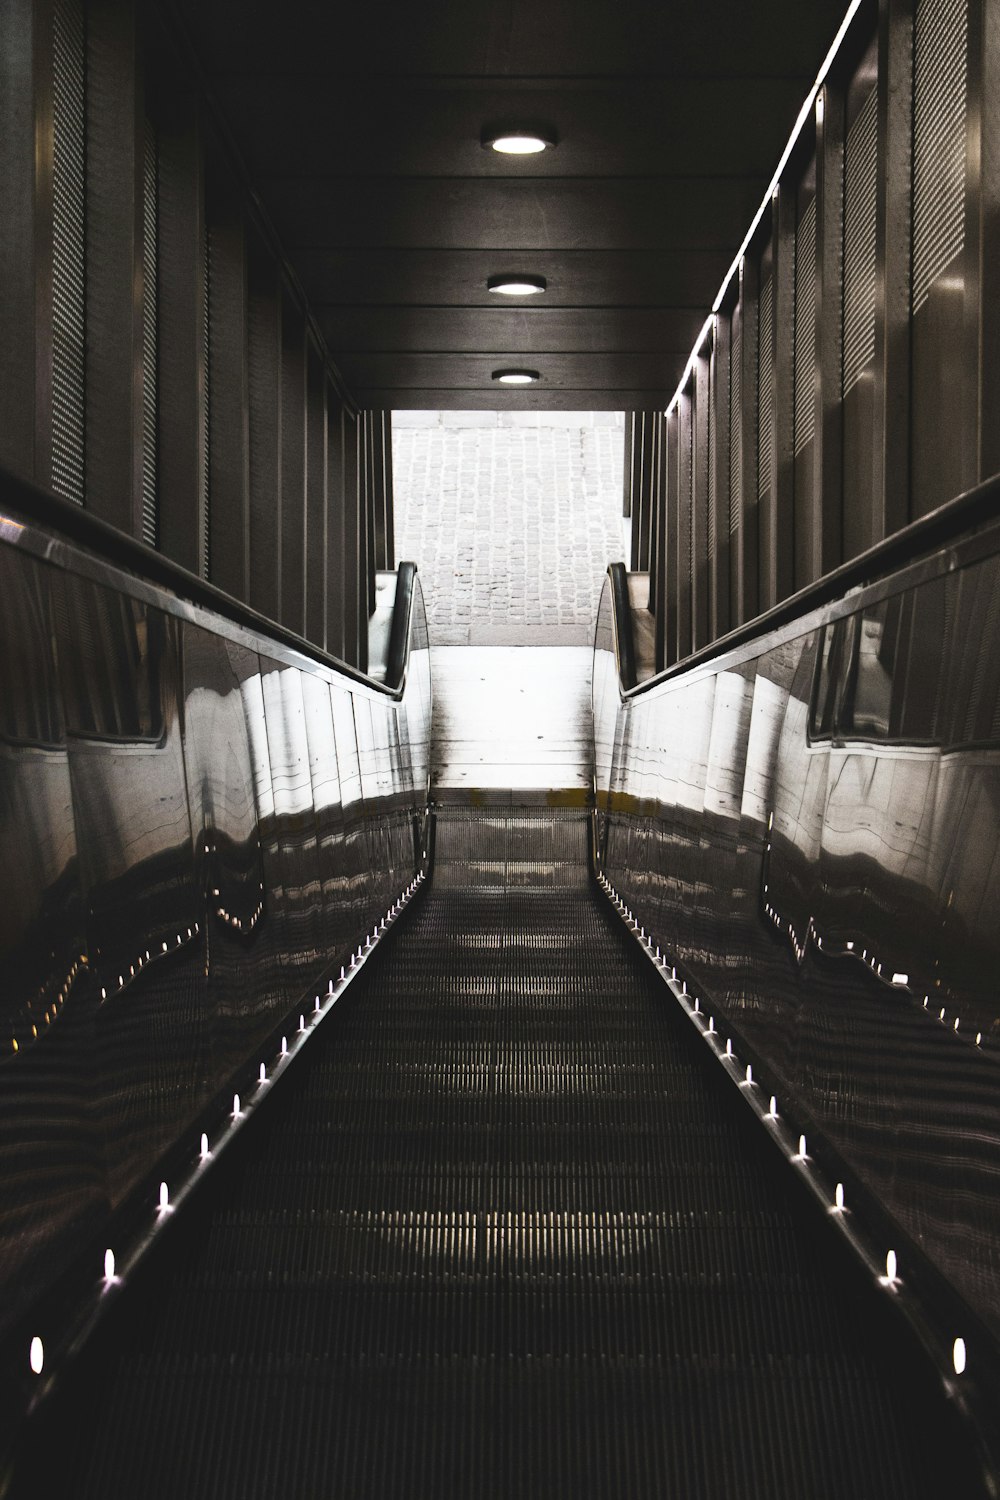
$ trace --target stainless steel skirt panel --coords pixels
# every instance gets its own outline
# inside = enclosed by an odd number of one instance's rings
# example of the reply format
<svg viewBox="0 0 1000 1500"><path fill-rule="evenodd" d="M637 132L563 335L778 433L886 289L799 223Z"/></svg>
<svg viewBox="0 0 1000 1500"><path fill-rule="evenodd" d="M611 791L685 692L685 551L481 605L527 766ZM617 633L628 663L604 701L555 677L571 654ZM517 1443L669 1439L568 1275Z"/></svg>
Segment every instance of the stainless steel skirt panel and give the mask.
<svg viewBox="0 0 1000 1500"><path fill-rule="evenodd" d="M422 863L426 840L430 713L429 655L419 596L404 694L398 700L284 649L272 657L228 626L215 630L207 610L185 612L149 584L100 567L91 554L76 572L73 546L28 546L0 539L0 807L4 856L0 864L0 1284L0 1332L16 1323L86 1243L99 1243L109 1215L150 1181L158 1163L300 1000L351 953Z"/></svg>
<svg viewBox="0 0 1000 1500"><path fill-rule="evenodd" d="M618 695L607 599L602 607L595 672L598 848L610 880L718 1015L725 1018L805 1121L819 1130L910 1239L1000 1336L1000 848L1000 561L996 536L979 542L964 566L950 553L784 630L762 649L750 647L630 698Z"/></svg>

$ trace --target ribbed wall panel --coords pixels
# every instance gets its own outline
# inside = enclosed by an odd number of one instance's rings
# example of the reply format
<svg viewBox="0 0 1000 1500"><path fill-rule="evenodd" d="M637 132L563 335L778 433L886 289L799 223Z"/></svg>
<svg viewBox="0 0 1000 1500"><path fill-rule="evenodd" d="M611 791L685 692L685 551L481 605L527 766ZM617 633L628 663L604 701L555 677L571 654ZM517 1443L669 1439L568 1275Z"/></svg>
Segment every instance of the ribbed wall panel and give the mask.
<svg viewBox="0 0 1000 1500"><path fill-rule="evenodd" d="M773 367L772 352L773 330L773 279L769 274L761 287L759 303L758 388L758 497L764 497L770 490L773 474L774 447L773 416Z"/></svg>
<svg viewBox="0 0 1000 1500"><path fill-rule="evenodd" d="M717 405L714 381L710 386L708 421L708 546L709 558L715 555L717 542L717 505L718 501L716 471L716 437Z"/></svg>
<svg viewBox="0 0 1000 1500"><path fill-rule="evenodd" d="M848 133L845 148L843 343L842 368L842 389L844 397L848 394L874 357L875 329L877 170L877 95L873 87Z"/></svg>
<svg viewBox="0 0 1000 1500"><path fill-rule="evenodd" d="M967 0L921 0L916 9L914 43L913 245L912 304L914 315L926 301L932 284L961 251L964 243L965 170L967 123L967 51L968 21Z"/></svg>
<svg viewBox="0 0 1000 1500"><path fill-rule="evenodd" d="M742 404L742 334L740 318L734 316L732 326L730 373L729 445L729 527L731 536L739 530L742 520L742 428L741 424Z"/></svg>
<svg viewBox="0 0 1000 1500"><path fill-rule="evenodd" d="M158 543L157 430L158 382L158 148L155 129L147 119L145 126L143 197L143 447L142 480L142 540L154 548Z"/></svg>
<svg viewBox="0 0 1000 1500"><path fill-rule="evenodd" d="M692 385L682 420L688 425L688 439L681 450L684 461L684 467L681 477L680 505L681 509L681 544L687 572L688 585L693 594L695 580L694 465L694 446L696 438L695 405L694 386Z"/></svg>
<svg viewBox="0 0 1000 1500"><path fill-rule="evenodd" d="M203 276L202 331L203 387L201 409L202 433L201 473L202 503L200 509L201 543L200 548L202 575L207 581L211 579L210 522L211 488L210 483L211 405L211 340L210 336L211 318L211 261L210 230L206 227L203 234L202 256Z"/></svg>
<svg viewBox="0 0 1000 1500"><path fill-rule="evenodd" d="M814 197L809 203L799 222L796 239L794 336L794 440L796 455L813 439L815 425L816 283L816 201Z"/></svg>
<svg viewBox="0 0 1000 1500"><path fill-rule="evenodd" d="M57 493L81 505L85 497L85 400L86 216L85 182L86 162L86 47L85 18L81 0L55 0L54 13L53 120L53 388L52 487Z"/></svg>

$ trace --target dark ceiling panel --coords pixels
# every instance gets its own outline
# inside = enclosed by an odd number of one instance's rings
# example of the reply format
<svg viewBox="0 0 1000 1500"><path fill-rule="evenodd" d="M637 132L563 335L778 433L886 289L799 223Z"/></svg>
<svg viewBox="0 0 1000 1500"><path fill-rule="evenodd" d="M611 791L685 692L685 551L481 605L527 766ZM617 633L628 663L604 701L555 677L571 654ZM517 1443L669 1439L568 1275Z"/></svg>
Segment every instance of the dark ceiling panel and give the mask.
<svg viewBox="0 0 1000 1500"><path fill-rule="evenodd" d="M346 353L341 366L351 388L379 386L388 389L410 390L433 386L452 390L491 389L502 397L508 393L490 379L493 370L525 364L525 355L520 348L488 354ZM655 352L605 352L576 354L559 351L532 354L530 359L543 375L543 386L550 388L604 388L618 390L636 386L655 392L665 403L673 393L673 377L678 351Z"/></svg>
<svg viewBox="0 0 1000 1500"><path fill-rule="evenodd" d="M485 124L518 118L544 122L558 135L558 148L528 164L530 175L543 177L657 176L679 170L688 174L694 161L701 177L767 177L774 166L776 131L787 135L802 104L801 79L738 79L727 84L725 113L707 111L703 79L589 80L571 89L421 88L379 78L354 80L329 92L303 88L298 78L264 78L223 81L219 96L257 177L307 178L336 172L359 177L374 175L501 178L511 175L512 163L480 143ZM759 106L768 99L766 116Z"/></svg>
<svg viewBox="0 0 1000 1500"><path fill-rule="evenodd" d="M376 248L298 250L295 257L298 273L318 310L325 301L422 306L494 306L497 299L486 290L487 277L500 271L532 272L547 278L544 306L593 306L635 308L664 305L701 310L711 301L732 259L729 246L724 250L628 251L521 251L514 249L459 251L441 249L395 250Z"/></svg>
<svg viewBox="0 0 1000 1500"><path fill-rule="evenodd" d="M261 186L291 252L303 247L379 245L393 247L587 249L722 248L736 245L759 200L758 184L746 179L657 178L600 180L522 178L515 181L326 178L266 181Z"/></svg>
<svg viewBox="0 0 1000 1500"><path fill-rule="evenodd" d="M538 386L500 391L493 389L464 389L423 387L418 389L355 387L355 394L363 407L375 409L416 410L463 410L492 411L509 409L527 411L623 411L655 408L657 393L641 389L613 389L598 387L561 389Z"/></svg>
<svg viewBox="0 0 1000 1500"><path fill-rule="evenodd" d="M534 305L521 308L499 306L485 309L423 308L320 308L319 323L331 347L336 347L344 360L353 351L465 352L542 351L557 349L581 353L617 350L687 353L704 319L699 311L663 309L550 309Z"/></svg>
<svg viewBox="0 0 1000 1500"><path fill-rule="evenodd" d="M427 8L402 0L372 0L349 6L321 0L175 0L221 115L347 383L361 403L408 406L645 407L669 400L724 274L759 203L802 102L842 18L846 0L704 0L685 6L658 0L441 0ZM519 118L552 128L559 145L538 159L507 159L481 147L481 127ZM541 303L505 306L486 291L486 277L506 270L544 275L549 285ZM489 381L491 367L520 361L538 365L544 381L532 390L500 389Z"/></svg>
<svg viewBox="0 0 1000 1500"><path fill-rule="evenodd" d="M329 0L291 0L278 11L264 0L181 0L183 11L213 72L280 71L309 77L332 91L340 75L356 78L364 70L383 75L568 77L657 75L739 77L747 74L813 77L844 13L844 0L706 0L685 4L668 0L488 0L435 0L434 5L416 5L410 0L373 0L353 5L331 4Z"/></svg>

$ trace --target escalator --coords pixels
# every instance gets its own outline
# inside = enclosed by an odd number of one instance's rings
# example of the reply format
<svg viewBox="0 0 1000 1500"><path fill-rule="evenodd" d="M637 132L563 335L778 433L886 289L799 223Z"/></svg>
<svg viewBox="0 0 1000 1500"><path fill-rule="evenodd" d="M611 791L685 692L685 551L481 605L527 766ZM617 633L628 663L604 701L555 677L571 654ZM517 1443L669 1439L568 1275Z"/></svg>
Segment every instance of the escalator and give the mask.
<svg viewBox="0 0 1000 1500"><path fill-rule="evenodd" d="M317 1031L313 1042L173 1229L134 1292L127 1290L96 1349L78 1362L71 1385L22 1458L23 1493L107 1500L129 1497L514 1497L919 1497L981 1493L936 1376L914 1355L903 1326L849 1257L724 1080L592 881L585 813L512 808L438 812L433 880Z"/></svg>

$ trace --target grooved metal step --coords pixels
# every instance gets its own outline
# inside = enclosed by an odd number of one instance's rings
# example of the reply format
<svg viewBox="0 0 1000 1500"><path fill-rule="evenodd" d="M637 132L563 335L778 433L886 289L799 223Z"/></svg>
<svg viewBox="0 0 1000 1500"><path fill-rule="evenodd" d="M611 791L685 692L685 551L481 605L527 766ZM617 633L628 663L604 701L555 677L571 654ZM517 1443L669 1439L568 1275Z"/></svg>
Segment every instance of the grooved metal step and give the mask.
<svg viewBox="0 0 1000 1500"><path fill-rule="evenodd" d="M216 1195L134 1316L101 1377L80 1400L66 1444L75 1495L90 1497L374 1497L759 1497L769 1500L940 1496L967 1492L932 1388L909 1364L845 1273L840 1250L807 1215L763 1141L754 1136L604 905L543 862L536 889L495 885L498 864L513 861L520 882L535 829L541 847L584 865L586 822L542 811L504 816L455 813L437 843L441 876L394 941L365 968L231 1166L221 1165Z"/></svg>

